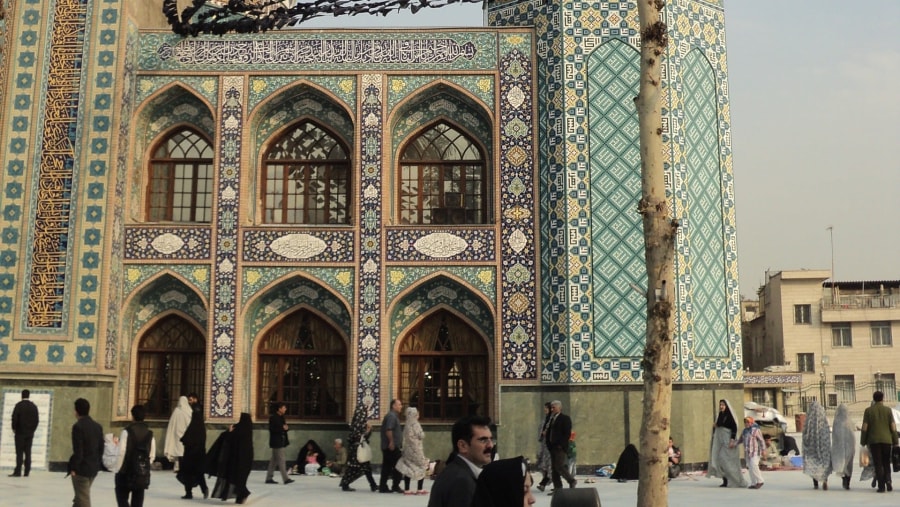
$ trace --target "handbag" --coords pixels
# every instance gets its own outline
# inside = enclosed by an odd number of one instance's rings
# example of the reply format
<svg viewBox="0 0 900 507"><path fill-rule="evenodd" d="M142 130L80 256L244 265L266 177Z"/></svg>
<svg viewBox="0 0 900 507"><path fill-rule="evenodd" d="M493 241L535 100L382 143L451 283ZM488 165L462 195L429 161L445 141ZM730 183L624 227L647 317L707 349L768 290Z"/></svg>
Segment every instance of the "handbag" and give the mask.
<svg viewBox="0 0 900 507"><path fill-rule="evenodd" d="M891 460L893 472L900 472L900 447L894 446L891 453Z"/></svg>
<svg viewBox="0 0 900 507"><path fill-rule="evenodd" d="M372 456L371 448L365 439L361 440L357 450L356 456L358 463L366 463L371 462Z"/></svg>

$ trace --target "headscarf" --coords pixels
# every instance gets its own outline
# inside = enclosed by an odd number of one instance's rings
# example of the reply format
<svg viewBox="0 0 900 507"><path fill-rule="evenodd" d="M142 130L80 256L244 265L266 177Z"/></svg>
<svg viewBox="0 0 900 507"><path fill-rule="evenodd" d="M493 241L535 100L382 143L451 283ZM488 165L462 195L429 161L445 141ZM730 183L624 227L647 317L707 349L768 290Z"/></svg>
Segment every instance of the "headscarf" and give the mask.
<svg viewBox="0 0 900 507"><path fill-rule="evenodd" d="M725 403L725 411L719 411L717 406L715 428L711 439L710 450L710 455L707 472L707 477L720 477L728 480L728 485L734 487L746 487L747 483L742 473L739 451L737 446L730 446L731 441L737 438L737 422L732 408L728 400L722 399L720 403Z"/></svg>
<svg viewBox="0 0 900 507"><path fill-rule="evenodd" d="M425 435L424 431L418 420L419 416L417 408L409 407L406 411L406 427L403 434L402 455L396 466L396 470L406 477L416 480L424 479L428 468L429 462L424 453L423 446L423 442Z"/></svg>
<svg viewBox="0 0 900 507"><path fill-rule="evenodd" d="M167 427L164 450L165 456L170 460L183 456L184 452L184 448L181 439L190 424L192 417L192 411L190 405L186 396L180 396L176 407L171 416Z"/></svg>
<svg viewBox="0 0 900 507"><path fill-rule="evenodd" d="M849 416L849 412L846 405L842 404L838 406L833 422L832 433L832 445L831 449L832 459L832 464L834 471L838 476L845 477L851 477L853 470L853 464L856 446L856 441L854 428Z"/></svg>
<svg viewBox="0 0 900 507"><path fill-rule="evenodd" d="M818 401L814 401L809 407L805 424L803 428L802 439L804 473L816 480L825 482L832 471L831 443L831 430L823 407Z"/></svg>
<svg viewBox="0 0 900 507"><path fill-rule="evenodd" d="M325 453L321 447L314 440L310 439L299 449L296 465L301 472L307 463L307 458L311 452L316 454L316 460L320 469L326 465L327 461ZM313 446L311 450L309 449L310 445Z"/></svg>
<svg viewBox="0 0 900 507"><path fill-rule="evenodd" d="M729 401L726 399L721 399L719 403L725 403L726 407L724 411L717 411L715 426L718 427L724 427L731 430L731 438L735 440L737 433L737 427L738 429L737 420L734 411L731 406Z"/></svg>
<svg viewBox="0 0 900 507"><path fill-rule="evenodd" d="M497 460L484 466L478 478L474 495L472 500L471 507L521 507L524 502L524 489L526 473L526 469L523 456L514 458Z"/></svg>

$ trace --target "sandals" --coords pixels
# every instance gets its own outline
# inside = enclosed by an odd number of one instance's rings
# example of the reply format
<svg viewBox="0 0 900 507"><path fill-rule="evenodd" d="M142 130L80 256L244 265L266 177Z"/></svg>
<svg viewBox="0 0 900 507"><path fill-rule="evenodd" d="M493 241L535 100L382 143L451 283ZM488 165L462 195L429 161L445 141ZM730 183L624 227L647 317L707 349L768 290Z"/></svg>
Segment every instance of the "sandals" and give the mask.
<svg viewBox="0 0 900 507"><path fill-rule="evenodd" d="M426 490L419 490L414 494L419 495L427 495L430 493Z"/></svg>

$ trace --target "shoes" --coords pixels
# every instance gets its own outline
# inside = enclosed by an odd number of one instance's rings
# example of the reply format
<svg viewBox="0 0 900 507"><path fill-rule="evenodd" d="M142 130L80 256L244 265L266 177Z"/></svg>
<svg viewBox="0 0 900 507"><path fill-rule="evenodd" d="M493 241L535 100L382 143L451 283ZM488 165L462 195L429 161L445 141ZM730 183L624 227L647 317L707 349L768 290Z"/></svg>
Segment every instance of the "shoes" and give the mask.
<svg viewBox="0 0 900 507"><path fill-rule="evenodd" d="M750 489L757 489L756 485L751 485L747 488Z"/></svg>
<svg viewBox="0 0 900 507"><path fill-rule="evenodd" d="M17 472L12 472L14 473L9 474L8 477L20 477L21 475L21 474Z"/></svg>
<svg viewBox="0 0 900 507"><path fill-rule="evenodd" d="M426 490L419 490L414 494L419 495L427 495L430 493Z"/></svg>
<svg viewBox="0 0 900 507"><path fill-rule="evenodd" d="M887 484L886 482L886 489L889 493L890 492L893 490L892 485L889 481Z"/></svg>
<svg viewBox="0 0 900 507"><path fill-rule="evenodd" d="M827 491L828 490L828 486L827 481L824 481L823 484L823 491Z"/></svg>
<svg viewBox="0 0 900 507"><path fill-rule="evenodd" d="M402 492L405 496L409 496L417 494L414 491L410 490L406 490Z"/></svg>
<svg viewBox="0 0 900 507"><path fill-rule="evenodd" d="M764 483L758 483L755 485L755 489L761 489L759 488L763 487Z"/></svg>
<svg viewBox="0 0 900 507"><path fill-rule="evenodd" d="M277 482L275 480L271 479L266 479L265 483L268 484L277 484Z"/></svg>
<svg viewBox="0 0 900 507"><path fill-rule="evenodd" d="M204 488L202 489L203 499L207 499L208 498L209 492L208 488Z"/></svg>
<svg viewBox="0 0 900 507"><path fill-rule="evenodd" d="M237 497L236 500L236 504L244 504L247 498L247 496L243 496L241 497Z"/></svg>
<svg viewBox="0 0 900 507"><path fill-rule="evenodd" d="M193 497L191 493L188 493L181 497L183 499L192 499Z"/></svg>
<svg viewBox="0 0 900 507"><path fill-rule="evenodd" d="M544 492L547 485L540 483L535 487L541 492Z"/></svg>
<svg viewBox="0 0 900 507"><path fill-rule="evenodd" d="M288 478L288 479L284 481L284 483L285 485L290 484L294 482L296 482L292 479Z"/></svg>
<svg viewBox="0 0 900 507"><path fill-rule="evenodd" d="M398 486L396 486L391 489L391 492L396 493L404 493L404 490Z"/></svg>
<svg viewBox="0 0 900 507"><path fill-rule="evenodd" d="M885 491L885 489L883 488L878 488L876 492L879 493L884 493Z"/></svg>
<svg viewBox="0 0 900 507"><path fill-rule="evenodd" d="M575 479L573 479L572 482L569 483L569 488L575 488L577 484L578 481Z"/></svg>
<svg viewBox="0 0 900 507"><path fill-rule="evenodd" d="M842 477L842 485L845 490L849 490L850 488L850 479L852 479L848 476L846 477Z"/></svg>
<svg viewBox="0 0 900 507"><path fill-rule="evenodd" d="M375 492L379 490L378 486L374 484L371 484L370 487L372 492Z"/></svg>
<svg viewBox="0 0 900 507"><path fill-rule="evenodd" d="M351 492L356 491L355 489L348 486L343 486L341 489L346 492Z"/></svg>
<svg viewBox="0 0 900 507"><path fill-rule="evenodd" d="M394 492L390 489L385 488L383 489L379 488L378 492L379 491L381 493L392 493Z"/></svg>

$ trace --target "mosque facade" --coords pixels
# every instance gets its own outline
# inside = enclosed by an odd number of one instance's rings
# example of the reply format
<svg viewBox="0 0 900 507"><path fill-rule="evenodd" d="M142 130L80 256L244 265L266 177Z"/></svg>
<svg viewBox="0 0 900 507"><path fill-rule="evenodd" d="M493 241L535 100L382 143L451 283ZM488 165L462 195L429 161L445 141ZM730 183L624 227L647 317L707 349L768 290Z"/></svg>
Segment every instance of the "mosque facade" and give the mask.
<svg viewBox="0 0 900 507"><path fill-rule="evenodd" d="M248 411L256 423L257 459L265 459L270 402L285 400L295 443L343 436L355 406L366 404L376 424L396 396L420 411L429 456L446 456L451 421L473 412L496 420L502 449L533 456L543 403L558 398L573 418L581 464L610 463L639 435L646 306L642 224L635 207L641 193L637 111L640 40L635 2L514 1L485 3L485 24L456 29L292 30L185 38L172 34L154 2L107 0L0 0L5 14L0 21L0 142L0 390L16 400L22 387L49 396L47 462L66 462L74 398L86 397L104 428L123 426L134 403L144 404L154 425L162 430L180 395L197 392L212 432ZM741 401L743 376L723 0L673 0L664 8L670 43L663 67L665 164L669 195L680 226L676 244L673 434L690 462L706 461L705 448L718 398Z"/></svg>

